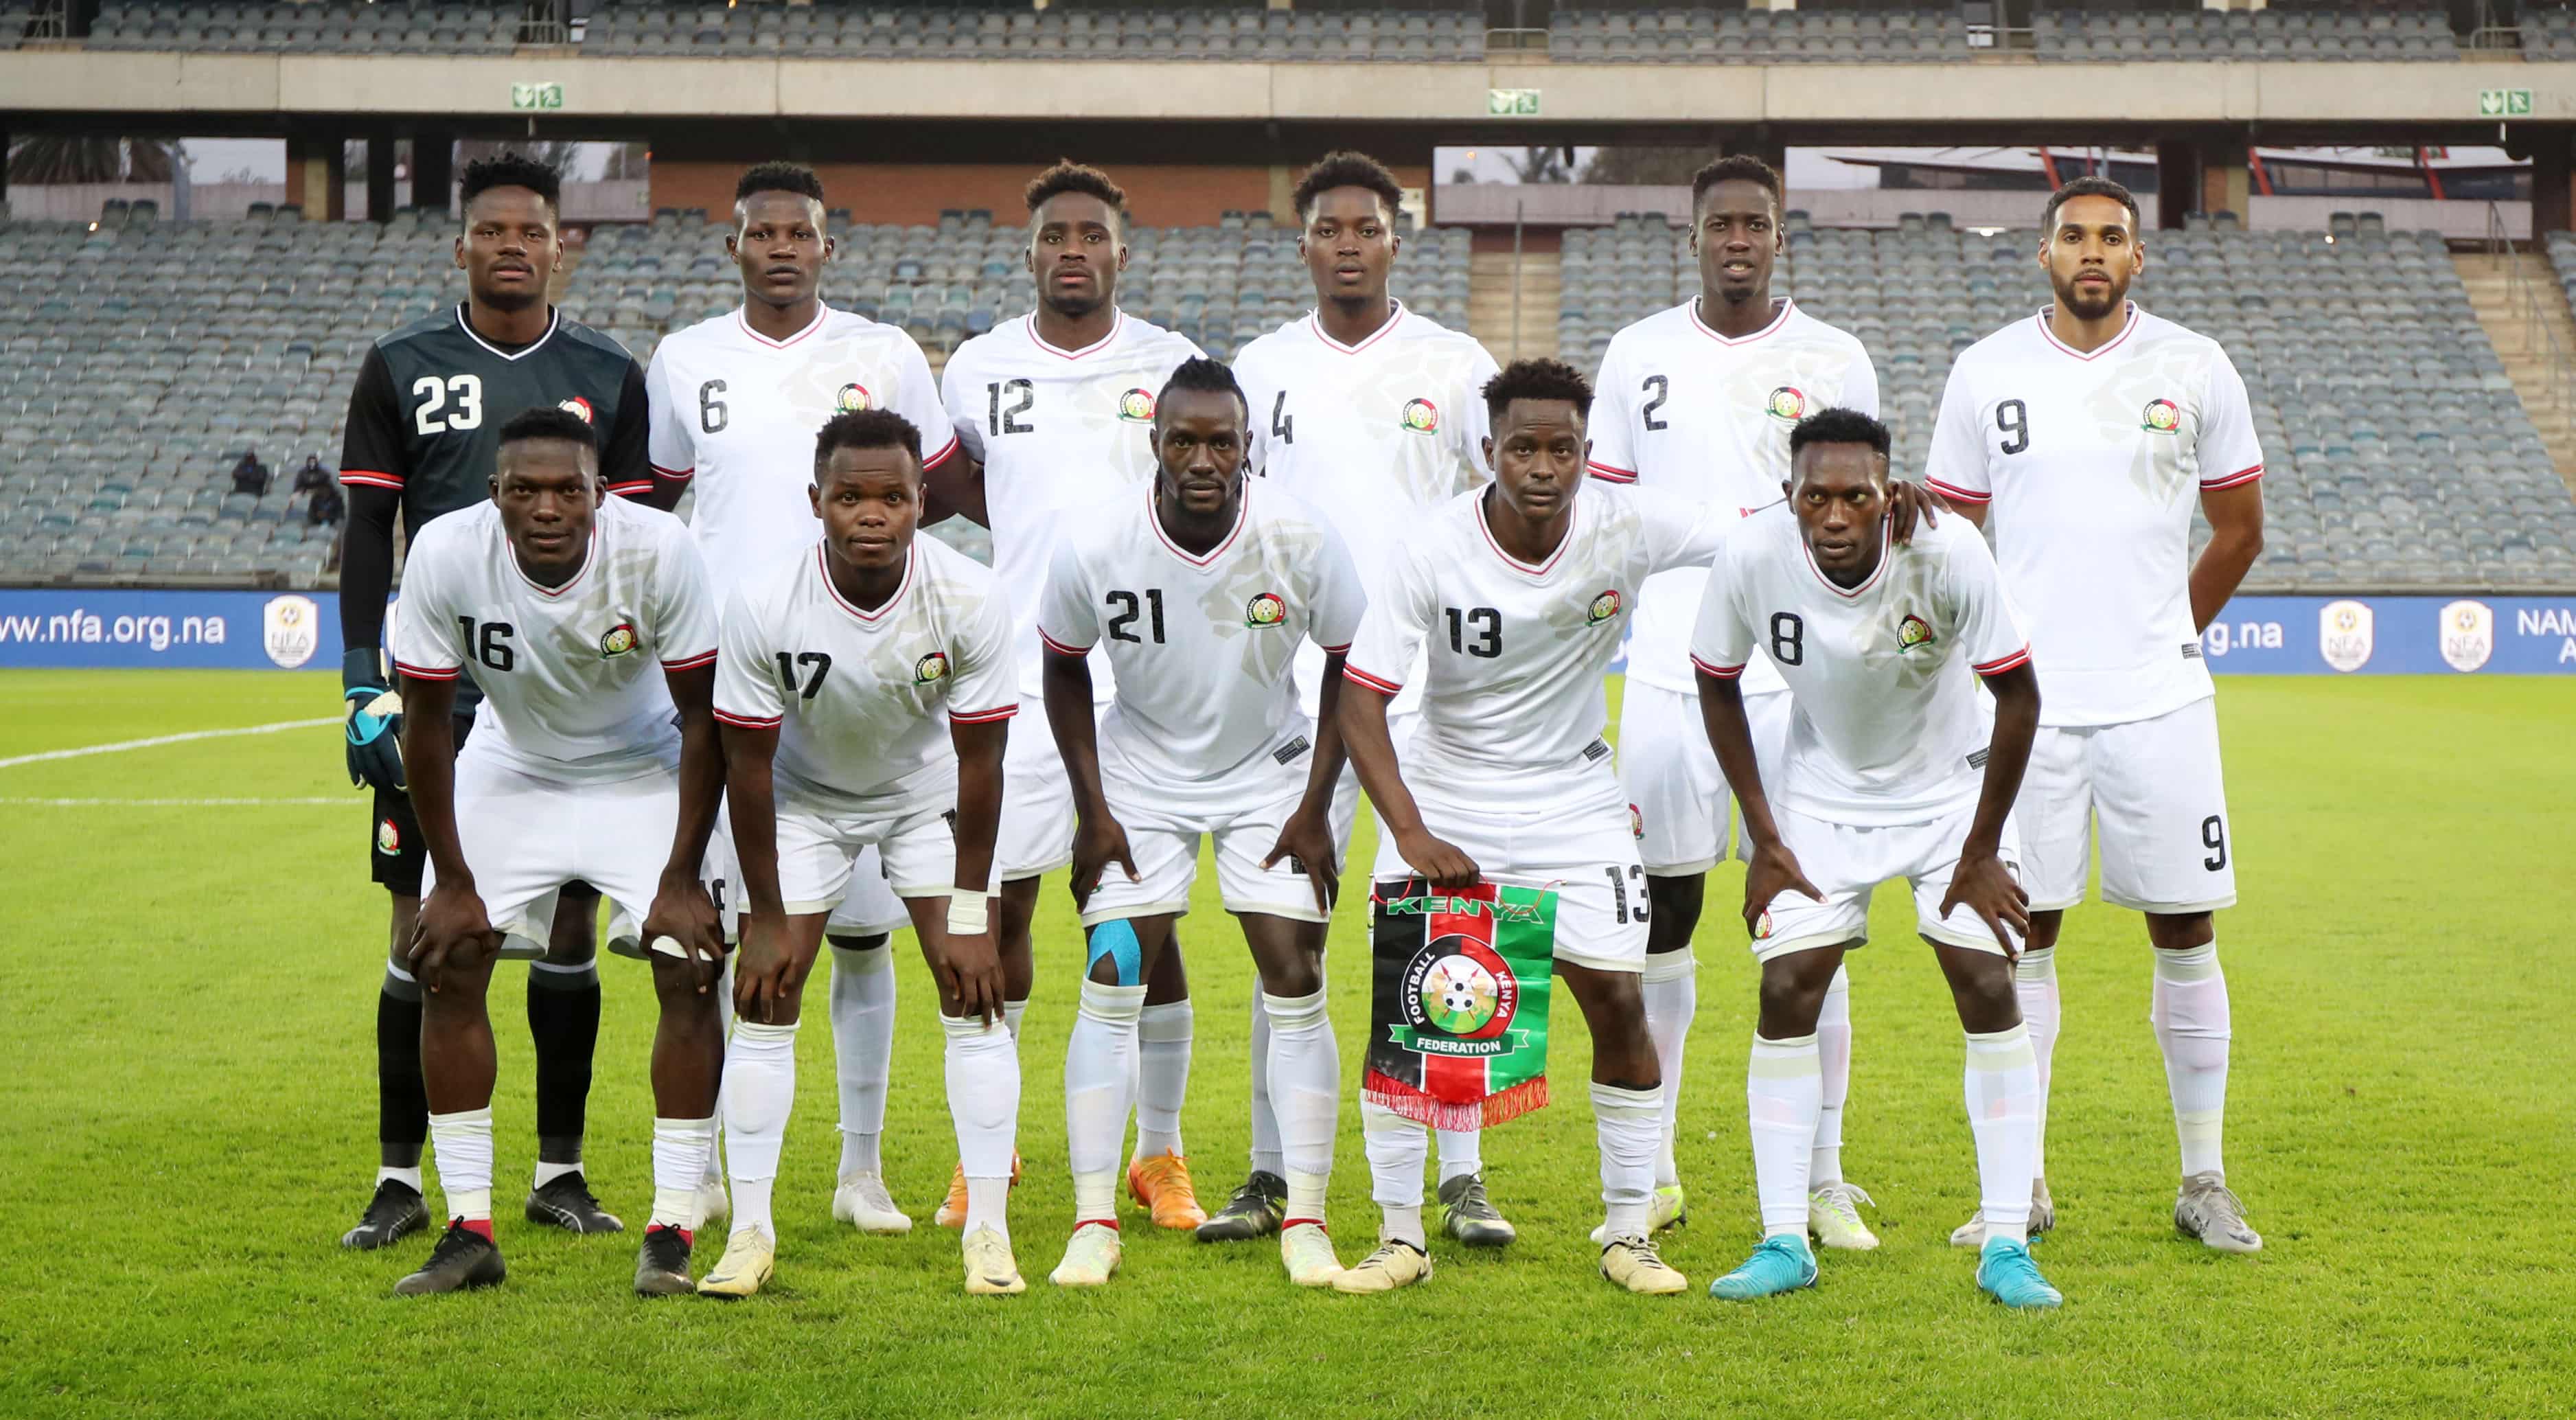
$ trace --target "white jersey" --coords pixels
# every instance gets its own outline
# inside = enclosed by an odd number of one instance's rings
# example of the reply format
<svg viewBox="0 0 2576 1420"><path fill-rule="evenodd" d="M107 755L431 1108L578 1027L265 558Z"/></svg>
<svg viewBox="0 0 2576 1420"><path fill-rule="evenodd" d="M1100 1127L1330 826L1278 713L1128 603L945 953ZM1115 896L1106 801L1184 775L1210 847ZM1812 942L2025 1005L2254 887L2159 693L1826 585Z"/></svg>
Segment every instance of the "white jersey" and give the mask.
<svg viewBox="0 0 2576 1420"><path fill-rule="evenodd" d="M716 659L718 612L687 528L674 516L624 499L608 497L595 510L591 543L580 571L559 587L544 587L527 578L506 538L497 506L488 501L429 521L411 545L391 652L402 675L453 681L466 666L484 694L472 746L532 775L560 781L603 782L637 777L676 766L680 739L664 672L704 667Z"/></svg>
<svg viewBox="0 0 2576 1420"><path fill-rule="evenodd" d="M2089 726L2147 720L2214 694L2188 598L2188 547L2193 508L2201 492L2248 485L2261 477L2264 463L2242 379L2218 343L2132 305L2122 333L2090 354L2076 352L2053 337L2047 310L1993 334L1961 354L1951 372L1933 435L1926 481L1947 499L1992 506L1995 547L2006 585L2029 616L2046 726Z"/></svg>
<svg viewBox="0 0 2576 1420"><path fill-rule="evenodd" d="M1253 757L1274 751L1282 729L1303 719L1290 677L1296 652L1309 641L1327 652L1348 650L1365 602L1347 553L1327 520L1284 492L1247 477L1236 525L1225 541L1201 557L1172 544L1157 515L1151 483L1071 528L1059 544L1039 620L1039 631L1052 652L1081 655L1098 645L1122 672L1115 701L1099 732L1103 753L1123 756L1146 782L1180 784L1224 777Z"/></svg>
<svg viewBox="0 0 2576 1420"><path fill-rule="evenodd" d="M942 372L944 414L967 452L982 463L995 570L1013 607L1019 686L1025 698L1041 696L1042 651L1035 627L1057 537L1069 516L1115 503L1114 494L1151 474L1155 463L1149 442L1158 392L1175 367L1203 353L1186 337L1121 313L1104 339L1077 350L1061 350L1038 337L1034 313L1008 322L961 344ZM1105 659L1093 657L1094 690L1105 704L1115 685Z"/></svg>
<svg viewBox="0 0 2576 1420"><path fill-rule="evenodd" d="M1388 322L1358 344L1345 346L1325 334L1311 313L1251 342L1239 353L1234 370L1251 406L1251 467L1330 519L1357 566L1370 601L1406 537L1433 510L1490 478L1481 447L1491 428L1482 388L1500 371L1492 356L1473 338L1397 305ZM1311 711L1323 661L1317 653L1300 660L1299 687ZM1408 665L1384 668L1407 680L1416 678ZM1417 697L1409 697L1397 708L1409 710Z"/></svg>
<svg viewBox="0 0 2576 1420"><path fill-rule="evenodd" d="M888 408L917 426L925 468L939 463L954 445L924 354L904 329L825 306L807 328L781 341L753 332L740 308L673 333L657 347L648 375L651 408L649 460L664 477L692 476L696 495L690 519L720 599L748 579L801 555L822 533L809 499L817 432L837 412Z"/></svg>
<svg viewBox="0 0 2576 1420"><path fill-rule="evenodd" d="M714 711L727 725L780 729L773 774L780 792L830 807L849 807L849 800L915 799L951 792L955 762L948 723L1007 719L1019 708L1009 658L1010 613L990 570L932 537L914 538L900 589L872 612L845 601L828 577L823 546L740 586L724 610Z"/></svg>
<svg viewBox="0 0 2576 1420"><path fill-rule="evenodd" d="M1975 806L1992 722L1972 675L1998 675L2032 660L2025 633L2003 589L1992 555L1976 529L1955 518L1917 529L1910 545L1887 544L1877 568L1860 585L1845 590L1817 570L1795 513L1783 502L1737 522L1724 537L1699 608L1690 654L1700 673L1737 678L1759 654L1767 653L1792 692L1792 715L1779 783L1764 786L1775 804L1837 824L1876 826L1926 822Z"/></svg>
<svg viewBox="0 0 2576 1420"><path fill-rule="evenodd" d="M1772 321L1740 339L1720 336L1700 319L1697 297L1628 325L1614 336L1604 357L1588 428L1592 474L1608 481L1663 489L1677 496L1724 505L1743 515L1780 501L1789 469L1788 432L1805 415L1836 406L1877 416L1879 388L1869 357L1856 337L1805 314L1786 299L1775 301ZM1692 628L1706 580L1705 569L1687 568L1659 575L1645 587L1628 651L1628 677L1683 694L1696 694L1688 657ZM1742 678L1748 695L1781 689L1779 674L1758 654Z"/></svg>
<svg viewBox="0 0 2576 1420"><path fill-rule="evenodd" d="M1502 551L1486 525L1483 491L1459 495L1409 528L1363 617L1345 672L1353 682L1393 696L1407 667L1425 663L1420 722L1408 751L1407 780L1445 780L1456 791L1508 794L1514 781L1546 778L1606 756L1604 681L1646 577L1673 567L1706 563L1734 511L1648 491L1599 486L1580 489L1564 541L1543 565L1521 564Z"/></svg>

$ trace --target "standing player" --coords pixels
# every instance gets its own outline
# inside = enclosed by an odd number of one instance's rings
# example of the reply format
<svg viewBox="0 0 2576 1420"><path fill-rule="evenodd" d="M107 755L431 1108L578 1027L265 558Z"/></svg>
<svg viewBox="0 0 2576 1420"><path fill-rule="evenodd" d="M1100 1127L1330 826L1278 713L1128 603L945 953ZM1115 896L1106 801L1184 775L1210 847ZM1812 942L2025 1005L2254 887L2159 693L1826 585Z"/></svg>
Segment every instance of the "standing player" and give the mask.
<svg viewBox="0 0 2576 1420"><path fill-rule="evenodd" d="M342 465L349 506L341 598L348 769L374 790L373 878L391 894L390 957L377 1008L380 1162L374 1196L343 1246L380 1248L425 1224L420 1158L428 1127L419 1056L422 1010L419 986L401 962L416 918L425 856L398 752L401 711L378 656L394 567L394 523L415 539L426 522L486 499L501 424L525 408L561 407L582 415L601 433L599 467L608 491L665 506L677 490L656 490L646 456L647 401L642 368L615 341L561 315L547 300L548 281L560 265L559 180L555 170L518 154L468 163L459 188L464 224L453 258L467 276L466 301L379 338L361 364L348 411ZM593 939L597 897L586 885L567 890L545 958L531 965L525 1003L536 1054L538 1160L525 1211L530 1220L582 1232L622 1230L588 1190L580 1151L601 1005ZM469 714L479 695L470 670L457 683L456 707Z"/></svg>
<svg viewBox="0 0 2576 1420"><path fill-rule="evenodd" d="M1731 155L1709 163L1694 176L1690 248L1698 262L1702 290L1694 300L1647 317L1615 335L1602 363L1591 472L1606 481L1661 488L1748 514L1775 501L1787 474L1789 430L1808 412L1833 406L1877 414L1875 372L1859 340L1771 296L1773 265L1784 250L1780 175L1756 157ZM1704 878L1726 848L1724 781L1699 725L1687 644L1707 570L1690 567L1661 574L1645 589L1635 623L1621 716L1619 770L1630 803L1637 811L1653 914L1642 990L1662 1067L1666 1138L1659 1157L1654 1222L1660 1228L1682 1218L1685 1202L1673 1150L1687 1034L1696 1009L1696 968L1689 946L1701 913ZM1869 1196L1840 1175L1841 1113L1848 1089L1851 1036L1846 975L1836 973L1817 1029L1824 1059L1824 1112L1811 1171L1813 1231L1828 1247L1876 1247L1856 1208ZM1741 689L1766 777L1776 782L1790 711L1788 691L1767 656L1748 662Z"/></svg>
<svg viewBox="0 0 2576 1420"><path fill-rule="evenodd" d="M811 504L823 523L819 546L737 589L723 616L715 714L724 727L728 813L744 908L723 1102L736 1219L723 1259L698 1285L705 1295L747 1297L770 1277L776 1244L769 1199L794 1094L794 1049L803 985L862 849L877 847L937 982L946 1046L946 1086L970 1194L963 1246L966 1291L977 1294L1022 1292L1005 1218L1020 1082L1015 1043L1002 1022L1002 978L989 929L989 883L1008 720L1017 710L1009 651L1010 613L991 572L935 540L915 537L922 497L918 431L891 410L836 414L817 435Z"/></svg>
<svg viewBox="0 0 2576 1420"><path fill-rule="evenodd" d="M739 267L745 300L736 310L676 332L657 347L648 381L652 401L651 457L658 476L696 484L692 521L720 606L734 589L811 550L818 532L808 490L814 434L835 413L888 408L927 431L945 428L936 387L921 349L901 328L826 306L818 285L836 247L825 226L824 188L809 168L770 161L740 176L727 254ZM832 1215L868 1233L908 1233L912 1220L896 1207L882 1179L881 1146L897 992L887 934L908 921L870 847L851 874L851 891L831 912L826 935L833 947L829 1008L839 1094L841 1151ZM712 867L720 898L739 908L739 873L721 860ZM709 1214L721 1211L725 1196L713 1173L706 1190ZM956 454L951 438L927 460L933 468Z"/></svg>
<svg viewBox="0 0 2576 1420"><path fill-rule="evenodd" d="M1222 904L1239 919L1255 961L1270 1027L1265 1071L1280 1116L1287 1198L1280 1253L1296 1285L1323 1287L1342 1271L1323 1226L1339 1091L1338 1053L1323 994L1322 959L1337 877L1331 808L1342 765L1332 685L1324 690L1325 719L1313 722L1298 709L1290 671L1301 644L1317 644L1337 674L1363 607L1359 581L1329 523L1278 489L1248 490L1243 473L1249 406L1223 364L1196 358L1177 369L1156 395L1156 478L1077 524L1059 545L1039 619L1051 722L1073 782L1079 820L1072 876L1088 935L1087 970L1066 1064L1067 1129L1076 1196L1075 1228L1053 1282L1100 1286L1118 1269L1122 1247L1111 1201L1146 978L1188 906L1202 835L1213 835ZM1115 703L1094 730L1088 654L1097 645L1121 671Z"/></svg>
<svg viewBox="0 0 2576 1420"><path fill-rule="evenodd" d="M1177 365L1202 353L1187 339L1117 310L1117 281L1127 262L1125 194L1104 172L1060 161L1026 186L1035 310L961 345L943 369L943 400L966 456L940 469L932 482L942 504L991 529L995 572L1013 606L1021 704L1034 712L1043 706L1043 655L1035 623L1058 533L1067 520L1150 477L1154 394ZM1194 1019L1179 951L1164 952L1150 979L1139 1023L1137 1137L1127 1176L1130 1193L1160 1227L1191 1228L1205 1221L1184 1159L1179 1117L1186 1093ZM1053 735L1035 730L1013 737L997 863L1002 883L999 928L1012 1031L1017 1034L1033 979L1030 930L1041 876L1070 862L1075 818L1072 790ZM965 1216L964 1174L958 1174L937 1221L955 1227ZM1095 694L1104 706L1114 686L1105 657L1094 657Z"/></svg>
<svg viewBox="0 0 2576 1420"><path fill-rule="evenodd" d="M1765 1239L1746 1263L1711 1284L1712 1296L1743 1300L1813 1285L1818 1271L1807 1241L1811 1196L1807 1174L1822 1111L1819 1016L1846 951L1866 944L1870 895L1885 879L1906 878L1916 898L1919 933L1935 948L1966 1035L1965 1089L1985 1208L1979 1286L2015 1308L2059 1305L2028 1256L2026 1187L2036 1135L2037 1065L2014 995L2011 934L2028 930L2009 818L2041 710L2028 647L1982 538L1954 522L1901 547L1888 529L1887 429L1859 411L1824 409L1792 429L1788 505L1766 508L1730 529L1706 582L1693 641L1706 734L1742 807L1743 834L1752 846L1742 913L1762 972L1758 1026L1748 1066L1749 1113ZM1797 697L1774 777L1763 772L1739 681L1762 645ZM1971 669L1995 696L1991 734Z"/></svg>
<svg viewBox="0 0 2576 1420"><path fill-rule="evenodd" d="M2151 1018L2165 1061L2182 1157L2175 1226L2219 1251L2252 1252L2262 1245L2225 1178L2221 1148L2231 1029L2228 992L2217 957L2212 912L2236 901L2212 682L2198 641L2262 550L2261 453L2242 379L2216 342L2142 310L2125 297L2144 264L2136 201L2116 182L2082 177L2056 190L2046 206L2038 259L2053 285L2054 305L1973 345L1954 365L1934 432L1926 482L1981 526L1990 506L2001 514L1996 550L2007 588L2028 612L2046 702L2021 813L2033 929L2016 975L2040 1064L2042 1129L2059 1013L2053 954L2065 909L2082 901L2098 821L2104 899L2144 913L2155 964ZM2195 497L2214 534L2195 563L2187 551ZM2042 1150L2033 1185L2037 1227L2052 1220ZM1975 1218L1952 1241L1973 1242Z"/></svg>
<svg viewBox="0 0 2576 1420"><path fill-rule="evenodd" d="M1403 242L1395 231L1403 190L1385 166L1362 154L1336 151L1310 167L1295 190L1300 252L1316 290L1315 310L1244 347L1236 369L1252 409L1253 467L1332 519L1373 600L1407 533L1425 516L1486 478L1481 447L1489 430L1483 390L1498 368L1478 341L1410 311L1390 295L1388 279ZM1486 1196L1478 1131L1439 1131L1439 1197L1443 1231L1469 1245L1504 1246L1516 1235ZM1249 1238L1277 1226L1283 1201L1278 1125L1257 1071L1252 1175L1201 1237ZM1324 656L1311 649L1300 656L1296 675L1308 714L1320 714ZM1421 695L1413 689L1389 707L1398 744L1410 733ZM1360 781L1353 777L1337 805L1337 835L1345 853ZM1257 1002L1252 1035L1256 1056L1270 1027ZM1415 684L1407 667L1380 667Z"/></svg>
<svg viewBox="0 0 2576 1420"><path fill-rule="evenodd" d="M1340 715L1345 741L1381 822L1376 878L1423 877L1435 887L1468 886L1488 876L1556 889L1555 968L1584 1014L1594 1045L1591 1079L1606 1214L1600 1271L1629 1292L1671 1294L1688 1285L1651 1241L1650 1209L1662 1111L1658 1059L1647 1031L1639 983L1651 913L1636 844L1605 741L1604 679L1646 576L1709 557L1732 511L1626 489L1584 490L1590 386L1562 362L1526 359L1506 369L1484 388L1493 434L1484 445L1496 482L1438 507L1394 552L1348 658ZM1379 1292L1415 1283L1432 1271L1420 1218L1423 1126L1365 1102L1362 1109L1375 1198L1382 1210L1381 1247L1334 1282L1344 1292ZM1402 751L1390 739L1386 707L1414 666L1422 667L1421 723Z"/></svg>
<svg viewBox="0 0 2576 1420"><path fill-rule="evenodd" d="M563 886L578 879L603 887L615 907L612 947L650 960L662 1018L653 1049L655 1199L634 1281L641 1295L686 1293L696 1190L712 1131L724 1041L714 993L723 950L718 918L699 876L722 785L722 762L712 710L717 624L701 566L684 527L667 513L602 498L591 425L573 412L539 406L502 425L490 501L433 522L412 546L394 659L415 712L403 727L412 794L431 864L407 962L427 990L421 1047L437 1163L451 1221L426 1265L397 1284L397 1294L437 1293L498 1283L505 1273L491 1223L493 1036L484 998L504 938L541 942ZM482 729L459 754L450 719L455 686L469 663L483 676Z"/></svg>

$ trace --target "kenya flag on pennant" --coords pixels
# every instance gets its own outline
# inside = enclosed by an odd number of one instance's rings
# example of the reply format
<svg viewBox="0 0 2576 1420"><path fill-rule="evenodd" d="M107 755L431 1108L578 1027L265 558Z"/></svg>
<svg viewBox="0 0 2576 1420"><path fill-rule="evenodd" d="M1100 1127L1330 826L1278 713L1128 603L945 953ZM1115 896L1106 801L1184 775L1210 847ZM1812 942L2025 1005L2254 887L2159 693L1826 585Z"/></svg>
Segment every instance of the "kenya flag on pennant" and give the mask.
<svg viewBox="0 0 2576 1420"><path fill-rule="evenodd" d="M1462 1130L1494 1126L1549 1103L1545 1066L1557 895L1551 890L1480 882L1465 889L1437 890L1416 879L1377 883L1372 897L1373 1005L1363 1093L1367 1100L1434 1128Z"/></svg>

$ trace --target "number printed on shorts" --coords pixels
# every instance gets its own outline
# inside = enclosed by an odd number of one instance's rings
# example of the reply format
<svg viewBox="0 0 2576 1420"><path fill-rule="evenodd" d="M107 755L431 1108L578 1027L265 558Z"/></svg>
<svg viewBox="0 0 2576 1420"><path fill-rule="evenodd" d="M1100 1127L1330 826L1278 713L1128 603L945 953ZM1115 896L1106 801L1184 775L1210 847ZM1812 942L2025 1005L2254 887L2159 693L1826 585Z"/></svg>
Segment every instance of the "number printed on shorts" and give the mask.
<svg viewBox="0 0 2576 1420"><path fill-rule="evenodd" d="M832 664L832 658L828 653L812 652L797 653L791 658L791 652L779 651L775 655L783 692L810 701L815 698ZM800 692L798 667L806 667L809 671Z"/></svg>
<svg viewBox="0 0 2576 1420"><path fill-rule="evenodd" d="M1773 614L1770 624L1770 652L1774 661L1783 666L1797 666L1803 664L1803 618L1795 613L1781 612Z"/></svg>
<svg viewBox="0 0 2576 1420"><path fill-rule="evenodd" d="M2206 817L2201 826L2202 845L2212 851L2203 861L2205 870L2215 872L2224 870L2228 864L2228 854L2223 819L2218 814Z"/></svg>
<svg viewBox="0 0 2576 1420"><path fill-rule="evenodd" d="M467 657L494 671L510 672L515 666L515 648L510 642L515 633L513 625L505 622L477 622L469 616L459 616L462 650Z"/></svg>
<svg viewBox="0 0 2576 1420"><path fill-rule="evenodd" d="M1154 644L1166 644L1163 595L1160 589L1147 589L1142 595L1142 606L1150 610L1150 636L1140 636L1131 629L1141 616L1139 594L1133 591L1115 590L1108 592L1105 599L1108 605L1121 610L1107 624L1108 635L1114 640L1140 644L1149 639Z"/></svg>
<svg viewBox="0 0 2576 1420"><path fill-rule="evenodd" d="M1452 652L1486 659L1498 658L1500 654L1500 611L1494 607L1480 607L1466 610L1445 608Z"/></svg>
<svg viewBox="0 0 2576 1420"><path fill-rule="evenodd" d="M1630 864L1624 869L1615 865L1606 865L1604 869L1613 889L1616 921L1621 925L1649 921L1649 899L1643 880L1642 865ZM1632 903L1628 885L1631 879L1637 880L1637 890Z"/></svg>

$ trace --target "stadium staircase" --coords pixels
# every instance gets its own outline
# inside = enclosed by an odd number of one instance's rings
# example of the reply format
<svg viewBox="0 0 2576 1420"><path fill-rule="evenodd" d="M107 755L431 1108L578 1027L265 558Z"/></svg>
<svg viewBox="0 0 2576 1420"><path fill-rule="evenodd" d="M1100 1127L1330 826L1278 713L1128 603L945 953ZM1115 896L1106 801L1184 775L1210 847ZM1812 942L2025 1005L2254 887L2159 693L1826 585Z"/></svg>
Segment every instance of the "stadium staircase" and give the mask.
<svg viewBox="0 0 2576 1420"><path fill-rule="evenodd" d="M1561 265L1558 251L1523 251L1518 258L1519 288L1518 339L1514 341L1514 254L1506 249L1473 252L1470 259L1469 330L1503 364L1524 357L1555 357L1558 353L1556 333L1561 299Z"/></svg>
<svg viewBox="0 0 2576 1420"><path fill-rule="evenodd" d="M2546 256L2528 252L2494 251L2456 254L2454 258L2471 303L2561 478L2576 490L2576 318Z"/></svg>

